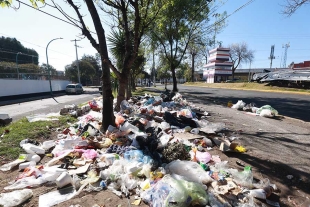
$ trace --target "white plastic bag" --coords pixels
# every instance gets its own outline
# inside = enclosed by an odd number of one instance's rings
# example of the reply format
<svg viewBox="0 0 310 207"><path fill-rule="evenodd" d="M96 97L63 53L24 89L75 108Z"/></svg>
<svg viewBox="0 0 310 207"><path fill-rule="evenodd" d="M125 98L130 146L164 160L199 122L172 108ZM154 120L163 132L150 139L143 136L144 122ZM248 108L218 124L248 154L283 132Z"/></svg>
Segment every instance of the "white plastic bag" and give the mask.
<svg viewBox="0 0 310 207"><path fill-rule="evenodd" d="M241 100L237 100L239 101L230 108L237 109L243 109L243 107L247 104Z"/></svg>
<svg viewBox="0 0 310 207"><path fill-rule="evenodd" d="M168 164L167 164L165 168L167 172L168 173L172 174L172 173L180 175L185 177L187 181L201 183L207 184L213 181L212 179L207 172L203 170L201 166L197 163L196 162L186 161L176 160L172 162Z"/></svg>
<svg viewBox="0 0 310 207"><path fill-rule="evenodd" d="M20 189L28 187L34 187L42 184L46 182L48 182L41 177L40 177L36 179L34 176L29 176L31 177L26 177L22 179L17 180L17 181L10 185L3 188L6 190Z"/></svg>
<svg viewBox="0 0 310 207"><path fill-rule="evenodd" d="M265 109L261 110L261 111L259 115L262 117L264 117L271 118L275 116L275 114L269 109Z"/></svg>
<svg viewBox="0 0 310 207"><path fill-rule="evenodd" d="M2 165L0 168L1 171L8 171L12 169L14 167L21 163L26 161L28 155L24 154L21 154L18 159L15 160L9 163Z"/></svg>
<svg viewBox="0 0 310 207"><path fill-rule="evenodd" d="M4 207L10 207L17 206L21 204L33 196L33 194L32 190L28 189L22 189L24 190L19 190L8 193L1 193L0 196L0 205Z"/></svg>

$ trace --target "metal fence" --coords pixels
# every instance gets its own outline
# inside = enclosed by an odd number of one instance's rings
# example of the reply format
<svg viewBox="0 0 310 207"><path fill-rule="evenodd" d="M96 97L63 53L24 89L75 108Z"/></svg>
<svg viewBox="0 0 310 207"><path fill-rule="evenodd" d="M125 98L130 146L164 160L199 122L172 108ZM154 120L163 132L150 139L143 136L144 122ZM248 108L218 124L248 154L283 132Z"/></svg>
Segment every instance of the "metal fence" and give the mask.
<svg viewBox="0 0 310 207"><path fill-rule="evenodd" d="M6 73L0 72L0 79L4 79L19 80L49 80L49 77L48 73ZM62 75L63 76L57 75L51 75L51 80L67 80L68 78Z"/></svg>

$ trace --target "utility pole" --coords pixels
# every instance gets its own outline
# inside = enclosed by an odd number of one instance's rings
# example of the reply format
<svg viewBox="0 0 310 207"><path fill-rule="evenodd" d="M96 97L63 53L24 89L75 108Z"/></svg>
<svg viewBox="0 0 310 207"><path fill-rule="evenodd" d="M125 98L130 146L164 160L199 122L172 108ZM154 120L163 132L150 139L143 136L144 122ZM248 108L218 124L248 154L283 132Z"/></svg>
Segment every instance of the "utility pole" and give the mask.
<svg viewBox="0 0 310 207"><path fill-rule="evenodd" d="M275 59L274 53L274 49L275 45L272 45L271 47L271 51L270 55L268 59L270 59L271 63L270 61L270 70L272 67L272 63L273 59Z"/></svg>
<svg viewBox="0 0 310 207"><path fill-rule="evenodd" d="M73 39L75 40L70 40L75 42L76 54L76 61L78 73L78 82L81 83L80 78L80 74L79 67L78 58L77 47L78 47L76 43L77 41L81 41L79 40Z"/></svg>
<svg viewBox="0 0 310 207"><path fill-rule="evenodd" d="M282 48L285 48L284 53L283 62L282 67L284 68L288 67L286 66L287 56L287 51L290 46L290 43L288 43L284 45L283 44Z"/></svg>

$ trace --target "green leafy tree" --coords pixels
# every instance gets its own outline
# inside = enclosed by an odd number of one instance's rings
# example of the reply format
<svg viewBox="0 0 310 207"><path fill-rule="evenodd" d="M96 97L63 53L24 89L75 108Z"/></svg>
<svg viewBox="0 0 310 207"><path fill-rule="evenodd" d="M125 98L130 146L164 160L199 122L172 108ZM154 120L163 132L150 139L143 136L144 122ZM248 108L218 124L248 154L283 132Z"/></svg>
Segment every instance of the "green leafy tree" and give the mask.
<svg viewBox="0 0 310 207"><path fill-rule="evenodd" d="M120 81L119 94L118 92L117 103L118 109L121 101L125 99L125 89L128 81L128 77L131 68L138 54L138 50L144 34L149 27L150 23L154 21L160 7L160 1L138 0L110 0L94 1L90 0L78 2L73 2L73 0L65 0L71 7L76 15L76 17L72 17L53 0L51 0L51 5L74 25L80 29L82 33L90 42L100 55L102 68L102 97L103 95L102 126L103 130L107 129L109 125L114 125L113 102L113 98L111 87L110 69L114 72ZM100 18L98 10L99 7L108 13L113 18L112 22L116 22L118 27L124 30L126 42L126 54L123 61L124 62L122 70L118 70L111 61L109 57L105 32L102 25L103 19ZM83 13L85 10L80 9L82 5L86 5L95 28L96 39L94 36L94 32L91 32L84 21L85 16L90 16ZM11 4L12 0L0 0L1 6L8 6ZM36 7L37 2L45 2L42 0L28 0ZM131 48L131 36L133 36L134 42L132 51Z"/></svg>
<svg viewBox="0 0 310 207"><path fill-rule="evenodd" d="M38 65L38 58L39 58L38 54L34 49L30 49L23 46L17 39L8 37L3 37L3 35L0 39L0 61L3 62L16 62L16 60L18 64L33 64Z"/></svg>
<svg viewBox="0 0 310 207"><path fill-rule="evenodd" d="M57 73L56 68L55 68L51 65L49 63L48 67L47 64L43 63L40 67L40 69L43 73L48 74L49 74L49 70L51 73L51 75L57 75Z"/></svg>
<svg viewBox="0 0 310 207"><path fill-rule="evenodd" d="M82 85L87 85L91 84L93 78L96 74L96 70L92 64L88 60L84 58L84 59L82 58L79 62L80 77ZM67 65L65 68L65 74L70 80L74 82L78 82L78 78L77 65L75 60L71 65Z"/></svg>
<svg viewBox="0 0 310 207"><path fill-rule="evenodd" d="M160 44L163 51L164 51L165 57L169 63L169 67L172 75L173 81L173 91L177 91L176 70L181 63L183 59L189 43L193 37L205 24L208 20L209 8L210 1L200 0L167 0L158 16L159 17L156 21L151 32L151 38Z"/></svg>
<svg viewBox="0 0 310 207"><path fill-rule="evenodd" d="M98 52L95 56L89 55L85 55L85 53L81 59L82 60L84 60L90 63L95 70L95 74L93 75L92 73L91 80L87 82L90 83L90 81L92 85L99 85L100 83L101 74L102 72L100 63L100 59L98 57Z"/></svg>

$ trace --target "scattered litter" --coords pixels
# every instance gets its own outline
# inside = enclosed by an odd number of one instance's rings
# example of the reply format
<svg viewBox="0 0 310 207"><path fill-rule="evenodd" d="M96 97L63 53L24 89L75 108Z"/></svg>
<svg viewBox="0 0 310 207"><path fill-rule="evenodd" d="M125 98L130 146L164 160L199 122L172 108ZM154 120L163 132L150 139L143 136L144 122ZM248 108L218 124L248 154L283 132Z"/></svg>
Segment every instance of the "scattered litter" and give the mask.
<svg viewBox="0 0 310 207"><path fill-rule="evenodd" d="M0 114L0 126L3 126L7 125L12 122L12 118L7 114Z"/></svg>
<svg viewBox="0 0 310 207"><path fill-rule="evenodd" d="M8 193L1 193L0 196L0 205L4 207L9 207L18 206L23 203L27 200L33 196L33 194L32 190L28 189L24 189L22 190L18 190Z"/></svg>
<svg viewBox="0 0 310 207"><path fill-rule="evenodd" d="M254 198L263 199L271 203L267 198L277 189L266 178L258 182L254 179L251 167L240 161L235 162L243 168L243 172L228 167L228 162L221 159L219 155L214 155L214 150L219 150L225 153L246 153L246 149L240 142L240 135L243 131L230 132L226 127L227 119L217 123L209 121L210 114L189 102L179 93L165 91L158 96L146 95L132 97L128 100L121 101L120 112L114 112L115 121L105 132L101 131L102 112L102 98L95 98L82 107L73 104L67 105L57 113L45 115L35 115L26 117L29 122L44 120L52 120L62 115L69 115L76 116L78 121L63 129L58 129L54 140L47 140L41 143L31 139L25 139L20 142L20 146L27 154L22 154L15 161L0 166L0 171L8 171L19 165L20 174L6 186L4 190L12 190L39 186L45 183L52 183L57 186L57 190L39 196L39 207L53 206L78 196L82 192L99 192L103 190L108 190L121 198L127 198L128 206L133 205L139 206L142 200L151 206L178 206L185 207L193 205L229 206L228 201L234 202L234 206L254 206ZM240 100L235 104L228 103L229 107L246 111L251 114L269 117L278 115L278 111L267 105L259 108L253 103L247 104ZM44 155L49 158L44 165L37 165ZM130 204L129 196L136 199ZM78 203L71 207L79 207ZM273 206L278 205L274 201ZM2 201L0 196L0 205Z"/></svg>
<svg viewBox="0 0 310 207"><path fill-rule="evenodd" d="M288 175L286 177L289 179L291 179L295 176L291 175Z"/></svg>

